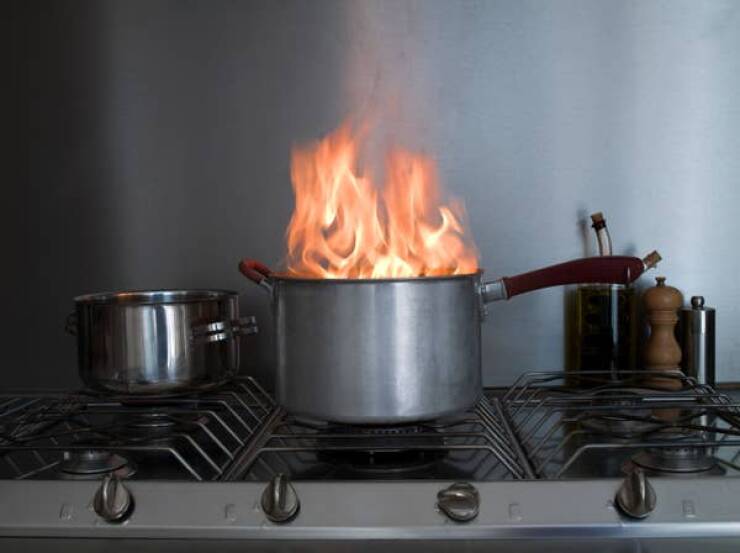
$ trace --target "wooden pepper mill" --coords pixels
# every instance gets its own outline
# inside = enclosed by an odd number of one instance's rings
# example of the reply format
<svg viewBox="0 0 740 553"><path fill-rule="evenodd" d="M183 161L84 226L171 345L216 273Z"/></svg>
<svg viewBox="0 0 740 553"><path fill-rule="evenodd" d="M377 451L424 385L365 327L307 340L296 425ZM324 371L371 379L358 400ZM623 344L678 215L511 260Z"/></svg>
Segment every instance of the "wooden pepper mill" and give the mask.
<svg viewBox="0 0 740 553"><path fill-rule="evenodd" d="M643 299L651 331L643 352L646 369L653 371L665 371L669 373L680 373L681 350L674 333L678 318L678 311L683 303L682 295L678 289L665 285L665 277L656 277L657 284L645 292ZM662 378L651 375L646 379L646 384L653 387L671 390L681 389L682 385L681 380L676 378Z"/></svg>

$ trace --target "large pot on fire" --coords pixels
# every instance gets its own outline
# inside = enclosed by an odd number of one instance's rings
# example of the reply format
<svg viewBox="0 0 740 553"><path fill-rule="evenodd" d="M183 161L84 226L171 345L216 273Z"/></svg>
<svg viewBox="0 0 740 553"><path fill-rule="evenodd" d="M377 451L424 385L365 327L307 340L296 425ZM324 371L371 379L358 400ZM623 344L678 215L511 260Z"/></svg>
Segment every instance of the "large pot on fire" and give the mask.
<svg viewBox="0 0 740 553"><path fill-rule="evenodd" d="M476 403L481 393L481 322L486 314L486 304L545 287L579 283L630 283L658 261L657 252L644 258L614 256L575 260L516 276L483 283L481 271L466 275L388 279L326 279L298 278L275 273L258 261L245 260L240 263L240 271L270 294L275 328L277 370L276 391L278 401L287 411L300 416L351 424L395 424L429 420L466 410Z"/></svg>

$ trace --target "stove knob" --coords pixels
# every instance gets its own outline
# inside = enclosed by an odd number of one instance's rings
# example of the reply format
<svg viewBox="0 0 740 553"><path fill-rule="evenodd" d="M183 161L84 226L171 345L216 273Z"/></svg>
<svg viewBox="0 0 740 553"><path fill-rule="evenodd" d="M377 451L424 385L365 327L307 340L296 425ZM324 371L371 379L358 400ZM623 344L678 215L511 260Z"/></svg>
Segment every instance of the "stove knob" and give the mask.
<svg viewBox="0 0 740 553"><path fill-rule="evenodd" d="M130 492L123 484L117 476L113 475L109 475L105 477L94 498L93 507L96 513L105 520L112 523L122 522L128 518L132 512L134 504L133 497Z"/></svg>
<svg viewBox="0 0 740 553"><path fill-rule="evenodd" d="M479 494L476 488L468 483L462 482L458 482L440 491L437 495L437 504L440 510L452 520L460 522L466 522L474 519L478 515L480 500Z"/></svg>
<svg viewBox="0 0 740 553"><path fill-rule="evenodd" d="M631 518L640 519L646 518L656 508L656 495L654 489L647 480L645 473L642 469L636 468L627 475L619 489L616 496L616 504L624 514Z"/></svg>
<svg viewBox="0 0 740 553"><path fill-rule="evenodd" d="M289 481L288 477L283 474L277 474L270 482L264 491L261 498L261 507L267 518L271 521L277 523L283 523L292 520L298 513L300 506L300 502L295 490Z"/></svg>

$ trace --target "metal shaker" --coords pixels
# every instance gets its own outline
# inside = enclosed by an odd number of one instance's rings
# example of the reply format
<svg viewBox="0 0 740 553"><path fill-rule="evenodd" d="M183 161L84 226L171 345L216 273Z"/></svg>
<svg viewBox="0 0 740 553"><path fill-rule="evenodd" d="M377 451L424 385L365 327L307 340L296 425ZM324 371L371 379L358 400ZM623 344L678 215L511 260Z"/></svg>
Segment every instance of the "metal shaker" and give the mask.
<svg viewBox="0 0 740 553"><path fill-rule="evenodd" d="M678 334L682 352L681 368L686 375L694 378L701 384L705 384L714 387L716 382L715 363L715 308L705 307L703 296L693 296L689 307L682 308L680 314L680 322Z"/></svg>

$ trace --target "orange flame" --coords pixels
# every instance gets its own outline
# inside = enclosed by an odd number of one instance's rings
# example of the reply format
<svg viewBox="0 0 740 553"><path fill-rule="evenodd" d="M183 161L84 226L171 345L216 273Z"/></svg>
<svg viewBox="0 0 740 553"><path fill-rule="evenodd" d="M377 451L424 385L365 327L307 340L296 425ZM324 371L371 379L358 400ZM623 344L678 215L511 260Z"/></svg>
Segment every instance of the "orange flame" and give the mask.
<svg viewBox="0 0 740 553"><path fill-rule="evenodd" d="M295 196L295 208L287 230L288 270L291 275L312 278L390 278L468 274L478 269L477 250L461 222L465 220L464 207L458 202L441 205L435 164L432 159L402 150L394 150L387 156L386 177L382 190L378 191L369 178L357 173L359 140L346 124L318 142L292 151L291 175Z"/></svg>

